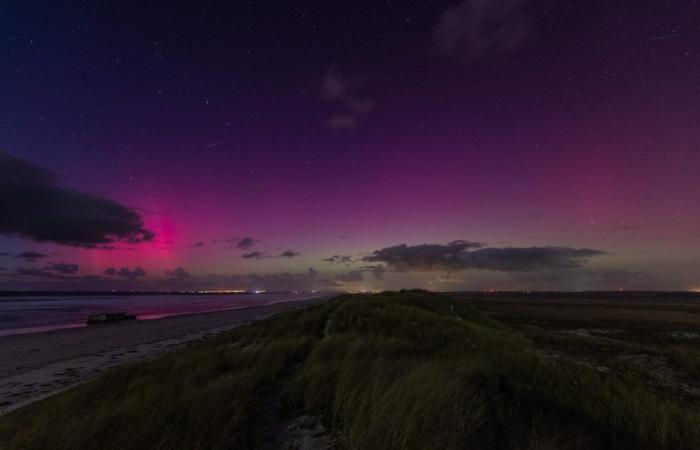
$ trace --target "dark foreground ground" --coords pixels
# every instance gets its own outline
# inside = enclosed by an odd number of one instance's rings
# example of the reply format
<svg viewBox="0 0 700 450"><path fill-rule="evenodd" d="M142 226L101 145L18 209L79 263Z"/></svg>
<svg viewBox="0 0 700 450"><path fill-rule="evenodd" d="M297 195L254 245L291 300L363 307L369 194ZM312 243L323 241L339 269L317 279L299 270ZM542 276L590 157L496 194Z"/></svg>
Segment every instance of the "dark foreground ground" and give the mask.
<svg viewBox="0 0 700 450"><path fill-rule="evenodd" d="M0 418L0 448L57 449L228 449L463 449L695 449L700 441L700 415L697 376L700 372L697 299L692 297L594 296L441 295L412 291L374 295L345 296L301 310L283 313L147 362L109 370L98 378Z"/></svg>
<svg viewBox="0 0 700 450"><path fill-rule="evenodd" d="M700 405L700 295L691 293L617 293L550 294L535 293L523 295L505 294L455 294L456 298L468 300L479 309L531 339L540 355L550 358L561 358L575 363L594 367L598 370L624 373L635 372L652 388L692 405Z"/></svg>

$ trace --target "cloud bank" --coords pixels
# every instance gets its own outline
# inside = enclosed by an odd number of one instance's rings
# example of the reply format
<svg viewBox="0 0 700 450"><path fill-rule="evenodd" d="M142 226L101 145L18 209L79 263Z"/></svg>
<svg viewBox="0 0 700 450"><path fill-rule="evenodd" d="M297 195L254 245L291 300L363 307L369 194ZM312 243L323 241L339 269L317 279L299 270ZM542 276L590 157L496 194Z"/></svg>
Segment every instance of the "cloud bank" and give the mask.
<svg viewBox="0 0 700 450"><path fill-rule="evenodd" d="M59 186L59 177L53 173L29 162L0 151L0 234L23 237L39 242L49 242L76 247L91 248L120 241L135 243L153 240L154 234L146 228L139 213L135 210L98 195L85 193Z"/></svg>
<svg viewBox="0 0 700 450"><path fill-rule="evenodd" d="M606 254L605 252L593 249L564 247L484 248L482 244L468 241L454 241L445 245L437 244L425 244L410 246L403 244L380 249L363 258L364 261L385 263L388 267L398 272L417 271L459 271L471 269L507 272L521 272L551 269L569 269L581 267L590 257Z"/></svg>

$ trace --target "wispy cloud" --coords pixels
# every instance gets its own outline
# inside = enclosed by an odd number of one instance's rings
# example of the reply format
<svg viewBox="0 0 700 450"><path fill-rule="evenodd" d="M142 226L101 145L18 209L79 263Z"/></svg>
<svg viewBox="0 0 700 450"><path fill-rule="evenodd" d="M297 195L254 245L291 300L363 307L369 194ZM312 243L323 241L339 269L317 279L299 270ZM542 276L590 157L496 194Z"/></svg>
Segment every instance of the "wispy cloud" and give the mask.
<svg viewBox="0 0 700 450"><path fill-rule="evenodd" d="M232 238L227 241L231 244L234 244L237 249L242 250L247 250L252 248L260 241L251 237L244 237L242 238Z"/></svg>
<svg viewBox="0 0 700 450"><path fill-rule="evenodd" d="M180 281L190 279L192 278L192 275L182 267L178 267L174 269L166 271L166 275L167 275L169 280L174 281Z"/></svg>
<svg viewBox="0 0 700 450"><path fill-rule="evenodd" d="M146 271L142 268L137 266L132 269L127 267L123 267L119 269L112 267L107 268L104 272L105 275L111 276L115 276L127 278L134 278L143 277L147 275Z"/></svg>
<svg viewBox="0 0 700 450"><path fill-rule="evenodd" d="M26 251L16 255L16 258L19 258L24 259L29 261L33 261L39 259L46 258L49 256L47 255L39 252L33 251Z"/></svg>
<svg viewBox="0 0 700 450"><path fill-rule="evenodd" d="M6 279L15 280L29 279L33 282L38 281L93 281L101 278L98 276L75 276L75 272L63 272L47 268L40 269L38 268L20 268L12 271L3 271L2 277Z"/></svg>
<svg viewBox="0 0 700 450"><path fill-rule="evenodd" d="M533 27L533 21L528 7L532 2L528 0L465 0L460 3L449 7L442 14L434 30L434 38L437 49L442 54L454 56L467 63L492 55L512 51L518 48L525 42Z"/></svg>
<svg viewBox="0 0 700 450"><path fill-rule="evenodd" d="M320 87L320 97L322 102L329 106L330 112L325 121L325 125L329 128L336 131L355 129L370 113L374 107L374 99L362 93L365 83L364 79L360 77L346 77L334 68L328 68Z"/></svg>
<svg viewBox="0 0 700 450"><path fill-rule="evenodd" d="M254 251L252 252L243 254L241 258L248 259L262 259L267 257L269 256L265 253L260 251Z"/></svg>
<svg viewBox="0 0 700 450"><path fill-rule="evenodd" d="M326 258L324 258L321 260L332 264L341 263L348 264L353 262L353 260L352 256L348 255L340 255L336 254Z"/></svg>
<svg viewBox="0 0 700 450"><path fill-rule="evenodd" d="M47 270L56 272L67 275L71 275L77 273L79 270L79 265L71 263L56 263L48 266L44 267L44 270Z"/></svg>
<svg viewBox="0 0 700 450"><path fill-rule="evenodd" d="M297 257L301 255L299 252L289 249L275 256L263 251L253 251L248 253L244 253L241 258L248 259L253 259L276 258L284 258L289 259Z"/></svg>

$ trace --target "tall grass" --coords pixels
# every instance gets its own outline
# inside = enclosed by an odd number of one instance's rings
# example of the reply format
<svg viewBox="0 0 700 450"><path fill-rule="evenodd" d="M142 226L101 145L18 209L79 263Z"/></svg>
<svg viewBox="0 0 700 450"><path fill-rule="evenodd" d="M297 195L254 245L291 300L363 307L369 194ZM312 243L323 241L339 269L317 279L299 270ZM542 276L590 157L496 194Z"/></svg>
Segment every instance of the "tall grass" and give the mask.
<svg viewBox="0 0 700 450"><path fill-rule="evenodd" d="M697 346L685 345L674 345L668 348L668 354L671 361L687 373L695 378L700 377L700 350Z"/></svg>
<svg viewBox="0 0 700 450"><path fill-rule="evenodd" d="M93 381L18 411L0 419L0 448L74 449L91 448L111 449L154 448L164 449L257 448L265 412L260 405L275 392L283 392L289 414L317 414L341 436L339 446L350 449L452 449L475 448L516 449L691 449L700 441L700 415L696 409L656 392L634 374L611 374L556 359L540 358L527 337L489 318L465 302L419 290L368 296L341 296L322 305L280 315L153 361L114 370Z"/></svg>

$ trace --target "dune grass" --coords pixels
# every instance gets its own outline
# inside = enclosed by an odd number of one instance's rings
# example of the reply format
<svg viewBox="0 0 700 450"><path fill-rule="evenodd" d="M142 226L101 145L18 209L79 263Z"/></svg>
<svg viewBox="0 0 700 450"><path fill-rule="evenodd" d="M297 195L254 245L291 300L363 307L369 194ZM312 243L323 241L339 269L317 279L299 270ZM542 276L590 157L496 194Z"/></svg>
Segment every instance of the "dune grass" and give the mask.
<svg viewBox="0 0 700 450"><path fill-rule="evenodd" d="M700 347L687 345L674 345L669 347L668 352L670 360L691 376L695 378L700 377Z"/></svg>
<svg viewBox="0 0 700 450"><path fill-rule="evenodd" d="M323 304L279 315L155 360L116 369L93 381L17 411L0 419L0 449L191 449L256 448L264 436L265 400L280 392L288 415L320 414L328 428L337 432L339 449L458 449L467 448L520 449L691 449L700 441L700 414L697 409L657 392L635 373L605 373L560 359L540 357L529 338L481 313L465 301L421 291L342 296Z"/></svg>

